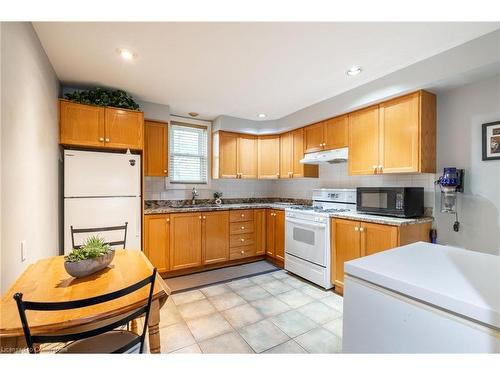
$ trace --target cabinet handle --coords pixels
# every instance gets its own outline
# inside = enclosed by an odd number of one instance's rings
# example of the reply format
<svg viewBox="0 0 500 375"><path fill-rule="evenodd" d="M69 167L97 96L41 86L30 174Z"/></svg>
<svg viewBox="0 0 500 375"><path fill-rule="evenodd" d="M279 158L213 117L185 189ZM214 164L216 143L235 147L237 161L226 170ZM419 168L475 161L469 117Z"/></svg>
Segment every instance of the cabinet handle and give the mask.
<svg viewBox="0 0 500 375"><path fill-rule="evenodd" d="M241 226L241 230L244 230L246 228L243 226Z"/></svg>
<svg viewBox="0 0 500 375"><path fill-rule="evenodd" d="M202 218L202 216L199 216L200 221Z"/></svg>
<svg viewBox="0 0 500 375"><path fill-rule="evenodd" d="M362 227L360 227L359 230L360 232L364 232L364 228Z"/></svg>
<svg viewBox="0 0 500 375"><path fill-rule="evenodd" d="M355 226L357 227L354 227L354 230L357 231L359 230L359 227Z"/></svg>
<svg viewBox="0 0 500 375"><path fill-rule="evenodd" d="M166 174L167 172L166 168L163 172Z"/></svg>
<svg viewBox="0 0 500 375"><path fill-rule="evenodd" d="M206 216L203 216L204 221L206 218Z"/></svg>
<svg viewBox="0 0 500 375"><path fill-rule="evenodd" d="M380 173L382 173L383 165L379 165L378 168Z"/></svg>
<svg viewBox="0 0 500 375"><path fill-rule="evenodd" d="M170 222L170 218L167 218L166 221L167 223Z"/></svg>
<svg viewBox="0 0 500 375"><path fill-rule="evenodd" d="M243 238L241 238L241 242L244 242L246 240Z"/></svg>
<svg viewBox="0 0 500 375"><path fill-rule="evenodd" d="M104 140L103 136L102 138L101 136L99 139L100 142L103 142Z"/></svg>
<svg viewBox="0 0 500 375"><path fill-rule="evenodd" d="M245 251L241 250L241 254L244 254L244 252Z"/></svg>
<svg viewBox="0 0 500 375"><path fill-rule="evenodd" d="M241 214L242 219L245 215L243 214Z"/></svg>
<svg viewBox="0 0 500 375"><path fill-rule="evenodd" d="M108 138L105 139L106 142L110 142L110 139Z"/></svg>
<svg viewBox="0 0 500 375"><path fill-rule="evenodd" d="M278 173L277 172L276 177L279 178L280 174Z"/></svg>

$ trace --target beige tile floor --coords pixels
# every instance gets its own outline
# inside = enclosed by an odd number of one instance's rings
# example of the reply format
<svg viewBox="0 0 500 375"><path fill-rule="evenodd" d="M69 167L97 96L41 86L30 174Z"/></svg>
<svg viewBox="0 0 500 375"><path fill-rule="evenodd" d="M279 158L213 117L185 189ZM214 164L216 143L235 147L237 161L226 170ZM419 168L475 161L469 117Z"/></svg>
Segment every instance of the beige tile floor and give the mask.
<svg viewBox="0 0 500 375"><path fill-rule="evenodd" d="M237 280L200 289L172 295L161 311L160 323L161 349L162 353L341 353L342 341L342 319L343 299L331 291L326 291L290 274L282 269L274 272Z"/></svg>

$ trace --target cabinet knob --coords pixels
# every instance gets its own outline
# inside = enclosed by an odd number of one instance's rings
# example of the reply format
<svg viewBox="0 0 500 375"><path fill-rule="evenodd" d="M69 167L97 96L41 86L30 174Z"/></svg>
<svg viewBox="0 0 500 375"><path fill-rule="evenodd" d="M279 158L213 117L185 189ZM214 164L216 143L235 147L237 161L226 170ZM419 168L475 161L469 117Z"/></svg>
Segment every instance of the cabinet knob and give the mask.
<svg viewBox="0 0 500 375"><path fill-rule="evenodd" d="M203 219L206 219L206 216L203 216Z"/></svg>
<svg viewBox="0 0 500 375"><path fill-rule="evenodd" d="M383 167L383 165L379 165L378 168L379 172L382 173Z"/></svg>
<svg viewBox="0 0 500 375"><path fill-rule="evenodd" d="M244 242L246 240L243 238L241 238L241 242Z"/></svg>
<svg viewBox="0 0 500 375"><path fill-rule="evenodd" d="M359 227L355 226L357 227L354 227L354 230L357 231L359 230Z"/></svg>
<svg viewBox="0 0 500 375"><path fill-rule="evenodd" d="M242 219L245 215L243 214L241 214Z"/></svg>
<svg viewBox="0 0 500 375"><path fill-rule="evenodd" d="M167 218L166 221L167 223L170 222L170 218Z"/></svg>
<svg viewBox="0 0 500 375"><path fill-rule="evenodd" d="M110 139L108 138L105 139L106 142L110 142Z"/></svg>
<svg viewBox="0 0 500 375"><path fill-rule="evenodd" d="M167 172L166 168L163 172L166 174Z"/></svg>
<svg viewBox="0 0 500 375"><path fill-rule="evenodd" d="M104 140L103 136L102 138L101 136L99 139L100 142L103 142Z"/></svg>
<svg viewBox="0 0 500 375"><path fill-rule="evenodd" d="M241 254L244 254L244 252L245 251L241 250Z"/></svg>
<svg viewBox="0 0 500 375"><path fill-rule="evenodd" d="M199 216L200 221L202 218L202 216Z"/></svg>
<svg viewBox="0 0 500 375"><path fill-rule="evenodd" d="M361 226L359 230L361 231L359 232L361 232L365 231L364 230L363 226L362 228Z"/></svg>
<svg viewBox="0 0 500 375"><path fill-rule="evenodd" d="M243 226L241 226L241 230L244 230L246 228Z"/></svg>

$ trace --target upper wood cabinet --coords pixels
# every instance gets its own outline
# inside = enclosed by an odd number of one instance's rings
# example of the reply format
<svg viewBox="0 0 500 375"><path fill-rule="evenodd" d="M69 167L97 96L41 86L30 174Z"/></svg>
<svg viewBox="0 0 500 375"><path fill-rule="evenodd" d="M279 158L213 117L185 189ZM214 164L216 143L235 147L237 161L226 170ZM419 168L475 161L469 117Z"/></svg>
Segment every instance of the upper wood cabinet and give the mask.
<svg viewBox="0 0 500 375"><path fill-rule="evenodd" d="M144 172L145 176L161 176L163 177L168 175L168 124L160 122L146 120L144 130Z"/></svg>
<svg viewBox="0 0 500 375"><path fill-rule="evenodd" d="M181 269L199 266L202 264L202 228L201 224L202 216L202 212L196 212L192 213L178 213L170 215L170 270L174 271Z"/></svg>
<svg viewBox="0 0 500 375"><path fill-rule="evenodd" d="M258 141L257 136L248 135L240 134L238 138L238 148L237 152L238 168L238 178L245 179L254 179L258 177L257 157L258 153Z"/></svg>
<svg viewBox="0 0 500 375"><path fill-rule="evenodd" d="M378 135L379 129L379 111L378 106L373 106L368 108L349 114L349 152L348 167L350 175L361 174L372 174L376 173L378 167L379 153L379 139Z"/></svg>
<svg viewBox="0 0 500 375"><path fill-rule="evenodd" d="M213 178L257 178L258 172L257 160L258 150L258 143L257 136L247 135L222 131L217 131L213 137L213 168L212 172Z"/></svg>
<svg viewBox="0 0 500 375"><path fill-rule="evenodd" d="M92 106L75 103L65 100L60 100L60 143L66 145L70 145L105 148L142 150L143 146L144 118L143 112L116 108Z"/></svg>
<svg viewBox="0 0 500 375"><path fill-rule="evenodd" d="M353 175L360 174L407 173L434 173L436 164L436 95L423 91L419 91L408 95L384 102L378 105L349 114L349 174Z"/></svg>
<svg viewBox="0 0 500 375"><path fill-rule="evenodd" d="M348 120L347 115L344 115L333 118L311 125L304 127L304 137L305 141L304 152L307 153L333 149L347 147L348 141Z"/></svg>
<svg viewBox="0 0 500 375"><path fill-rule="evenodd" d="M144 250L145 254L153 265L153 266L157 268L158 272L165 272L169 270L169 252L170 238L169 240L170 232L170 215L166 214L161 214L159 215L146 215L144 218Z"/></svg>
<svg viewBox="0 0 500 375"><path fill-rule="evenodd" d="M280 178L319 177L319 170L318 165L303 164L299 162L304 156L304 128L301 128L285 133L280 136Z"/></svg>
<svg viewBox="0 0 500 375"><path fill-rule="evenodd" d="M104 130L105 115L104 114L104 107L86 105L60 100L59 104L60 140L60 144L96 147L104 147L105 143Z"/></svg>
<svg viewBox="0 0 500 375"><path fill-rule="evenodd" d="M280 135L271 135L269 136L258 136L258 179L276 179L280 177Z"/></svg>
<svg viewBox="0 0 500 375"><path fill-rule="evenodd" d="M229 211L214 211L212 212L202 212L202 262L204 265L222 262L229 260Z"/></svg>

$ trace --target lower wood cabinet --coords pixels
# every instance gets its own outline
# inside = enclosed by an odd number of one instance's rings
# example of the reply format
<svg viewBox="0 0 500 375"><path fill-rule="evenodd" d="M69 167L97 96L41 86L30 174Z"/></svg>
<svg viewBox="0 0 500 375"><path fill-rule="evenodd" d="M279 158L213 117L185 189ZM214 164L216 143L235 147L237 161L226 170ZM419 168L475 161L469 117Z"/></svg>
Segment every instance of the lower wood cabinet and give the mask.
<svg viewBox="0 0 500 375"><path fill-rule="evenodd" d="M229 260L229 211L215 211L213 212L202 212L202 263L205 265L227 261Z"/></svg>
<svg viewBox="0 0 500 375"><path fill-rule="evenodd" d="M153 265L153 266L157 268L158 272L165 272L169 270L170 222L170 215L166 214L162 214L158 215L146 215L144 219L144 250L145 254Z"/></svg>
<svg viewBox="0 0 500 375"><path fill-rule="evenodd" d="M202 253L201 249L202 245L202 212L195 212L193 213L181 213L171 214L170 221L170 270L172 271L199 266L202 264Z"/></svg>
<svg viewBox="0 0 500 375"><path fill-rule="evenodd" d="M264 255L266 252L266 209L254 209L254 220L255 246L255 255Z"/></svg>
<svg viewBox="0 0 500 375"><path fill-rule="evenodd" d="M344 278L344 263L357 258L374 254L378 252L390 249L410 243L420 241L428 241L431 223L426 223L403 226L396 226L363 222L353 220L339 219L335 218L331 220L331 246L332 256L331 279L337 291L343 292Z"/></svg>
<svg viewBox="0 0 500 375"><path fill-rule="evenodd" d="M284 256L285 248L284 250L285 240L285 214L283 210L266 209L266 227L267 231L266 236L266 254L270 257L284 262Z"/></svg>

